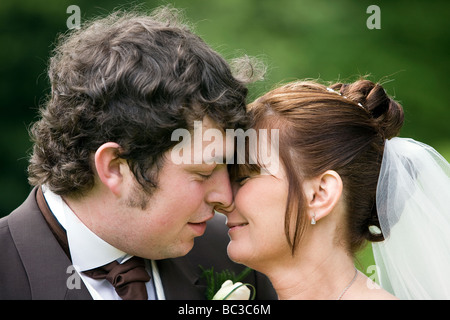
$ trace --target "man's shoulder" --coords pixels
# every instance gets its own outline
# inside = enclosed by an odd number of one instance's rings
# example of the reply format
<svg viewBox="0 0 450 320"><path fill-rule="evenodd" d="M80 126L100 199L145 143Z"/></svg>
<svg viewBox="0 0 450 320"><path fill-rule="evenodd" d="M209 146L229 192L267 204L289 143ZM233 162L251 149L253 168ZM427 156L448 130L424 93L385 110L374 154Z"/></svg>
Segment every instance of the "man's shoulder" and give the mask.
<svg viewBox="0 0 450 320"><path fill-rule="evenodd" d="M89 299L90 296L84 286L79 290L69 290L66 284L68 277L67 270L71 263L48 226L36 202L36 196L37 188L34 188L21 206L20 206L9 215L0 220L0 251L2 255L0 262L0 282L3 286L0 290L0 299L49 299L53 300L68 299Z"/></svg>
<svg viewBox="0 0 450 320"><path fill-rule="evenodd" d="M0 237L5 233L3 232L8 231L9 227L8 222L8 216L6 216L1 218L0 219Z"/></svg>
<svg viewBox="0 0 450 320"><path fill-rule="evenodd" d="M10 214L0 219L0 251L2 254L2 259L0 259L0 283L2 283L2 290L0 290L0 299L31 299L31 294L29 284L23 262L18 250L13 234L14 232L20 232L21 226L23 224L16 223L18 219L20 220L26 211L23 204ZM11 229L11 223L12 227L13 231ZM27 232L25 229L23 232Z"/></svg>
<svg viewBox="0 0 450 320"><path fill-rule="evenodd" d="M8 215L0 219L0 237L9 237L16 241L23 242L21 238L26 238L35 241L34 236L38 234L43 228L45 229L46 225L45 221L41 214L36 201L36 196L37 188L34 188L30 193L23 203Z"/></svg>
<svg viewBox="0 0 450 320"><path fill-rule="evenodd" d="M21 223L21 222L26 220L26 216L32 209L34 194L33 190L22 204L14 210L8 215L1 218L0 221L0 243L4 244L3 239L12 239L11 228L20 228L21 225L26 225Z"/></svg>
<svg viewBox="0 0 450 320"><path fill-rule="evenodd" d="M12 239L9 226L9 216L4 216L6 217L0 218L0 248L1 252L5 252L4 251L3 247L8 244L9 244Z"/></svg>

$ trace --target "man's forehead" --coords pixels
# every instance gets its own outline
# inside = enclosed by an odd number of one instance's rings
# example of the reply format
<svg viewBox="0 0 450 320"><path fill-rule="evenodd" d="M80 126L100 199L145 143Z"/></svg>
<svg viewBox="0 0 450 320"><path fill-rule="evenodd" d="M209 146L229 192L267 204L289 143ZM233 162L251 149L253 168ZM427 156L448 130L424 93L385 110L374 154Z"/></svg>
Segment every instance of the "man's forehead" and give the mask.
<svg viewBox="0 0 450 320"><path fill-rule="evenodd" d="M188 130L182 128L174 130L171 137L172 141L180 141L171 151L171 159L176 164L209 164L213 163L222 164L227 163L227 159L234 156L234 139L227 136L225 130L209 117L205 116L201 121L199 120L194 121L192 130Z"/></svg>

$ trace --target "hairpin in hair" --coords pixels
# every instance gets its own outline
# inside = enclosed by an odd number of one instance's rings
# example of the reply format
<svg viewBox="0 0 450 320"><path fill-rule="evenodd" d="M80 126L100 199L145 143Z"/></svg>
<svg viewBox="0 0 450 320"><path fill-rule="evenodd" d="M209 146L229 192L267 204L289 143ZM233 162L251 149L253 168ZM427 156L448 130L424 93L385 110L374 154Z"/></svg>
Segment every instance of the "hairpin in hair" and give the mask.
<svg viewBox="0 0 450 320"><path fill-rule="evenodd" d="M327 91L332 92L339 95L348 100L351 101L356 102L352 100L341 94L340 92L328 87L326 89ZM357 101L357 105L363 108L364 108L362 104L358 102Z"/></svg>

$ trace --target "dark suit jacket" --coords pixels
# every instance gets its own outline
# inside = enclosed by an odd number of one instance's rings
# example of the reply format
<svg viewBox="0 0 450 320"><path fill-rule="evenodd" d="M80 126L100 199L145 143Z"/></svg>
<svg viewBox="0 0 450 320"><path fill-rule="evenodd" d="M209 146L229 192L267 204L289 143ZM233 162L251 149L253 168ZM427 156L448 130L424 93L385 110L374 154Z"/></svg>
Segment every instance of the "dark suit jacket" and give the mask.
<svg viewBox="0 0 450 320"><path fill-rule="evenodd" d="M87 289L81 280L81 288L69 289L67 282L72 273L68 268L72 263L54 236L43 216L36 202L36 196L37 188L34 188L23 204L8 216L0 219L0 299L51 299L55 300L92 299ZM206 281L200 277L202 272L198 265L208 268L213 267L217 271L228 269L238 273L245 268L229 260L226 254L226 248L228 241L224 217L219 214L213 219L209 221L205 235L195 240L194 249L186 256L172 259L158 260L157 264L163 285L166 299L205 299ZM276 299L276 295L270 283L266 277L256 272L252 272L244 281L255 285L258 299Z"/></svg>

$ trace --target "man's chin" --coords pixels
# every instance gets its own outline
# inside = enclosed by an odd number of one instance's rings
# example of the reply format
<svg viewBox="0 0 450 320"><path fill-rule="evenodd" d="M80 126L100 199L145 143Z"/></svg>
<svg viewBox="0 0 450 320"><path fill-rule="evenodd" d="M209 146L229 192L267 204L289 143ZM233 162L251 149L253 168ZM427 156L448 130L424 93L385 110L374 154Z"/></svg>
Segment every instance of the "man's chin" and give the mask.
<svg viewBox="0 0 450 320"><path fill-rule="evenodd" d="M178 257L184 256L186 255L193 249L194 245L194 239L193 239L189 242L185 243L181 246L180 246L178 254L175 256L173 256L173 258Z"/></svg>
<svg viewBox="0 0 450 320"><path fill-rule="evenodd" d="M166 249L160 250L156 255L155 252L148 252L144 254L146 255L141 257L143 257L152 260L160 260L181 257L186 255L193 249L194 243L194 239L192 239L192 240L184 242L181 244L171 246L164 248Z"/></svg>

